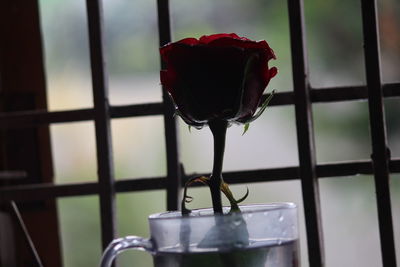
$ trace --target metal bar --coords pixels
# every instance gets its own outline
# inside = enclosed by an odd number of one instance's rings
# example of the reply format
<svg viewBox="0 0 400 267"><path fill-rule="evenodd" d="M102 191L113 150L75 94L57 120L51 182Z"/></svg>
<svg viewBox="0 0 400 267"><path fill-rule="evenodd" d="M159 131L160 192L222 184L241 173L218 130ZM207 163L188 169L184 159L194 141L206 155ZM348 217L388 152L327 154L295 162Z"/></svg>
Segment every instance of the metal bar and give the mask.
<svg viewBox="0 0 400 267"><path fill-rule="evenodd" d="M120 193L127 192L137 191L154 190L166 189L168 184L167 177L158 177L154 178L128 179L120 180L116 182L116 191Z"/></svg>
<svg viewBox="0 0 400 267"><path fill-rule="evenodd" d="M28 177L28 175L26 171L24 170L0 170L0 181L3 180L10 180L23 179Z"/></svg>
<svg viewBox="0 0 400 267"><path fill-rule="evenodd" d="M392 173L399 173L400 171L400 160L395 159L391 159L389 162L389 171Z"/></svg>
<svg viewBox="0 0 400 267"><path fill-rule="evenodd" d="M163 103L147 103L143 104L130 105L120 106L112 106L110 107L111 111L111 117L114 118L134 117L135 116L144 116L161 115L163 111Z"/></svg>
<svg viewBox="0 0 400 267"><path fill-rule="evenodd" d="M323 242L323 235L320 211L319 189L316 168L315 150L311 100L308 78L308 71L305 38L304 12L303 7L303 0L288 0L292 61L292 68L294 88L296 124L300 167L300 175L305 216L309 261L310 267L321 267L325 265Z"/></svg>
<svg viewBox="0 0 400 267"><path fill-rule="evenodd" d="M88 182L86 183L78 183L61 185L47 184L32 184L16 186L9 186L0 188L0 202L6 202L11 200L20 201L40 200L61 197L71 197L91 195L99 194L99 182ZM115 181L115 190L118 192L129 192L151 190L166 189L166 177L154 177L152 178L127 179Z"/></svg>
<svg viewBox="0 0 400 267"><path fill-rule="evenodd" d="M0 128L25 127L34 126L40 124L61 123L94 120L95 116L94 109L81 109L77 110L73 110L49 112L45 110L37 111L28 111L18 112L0 113ZM119 118L141 116L161 115L163 110L163 103L147 103L145 104L114 106L109 106L111 118Z"/></svg>
<svg viewBox="0 0 400 267"><path fill-rule="evenodd" d="M285 92L281 92L275 93L270 102L269 101L269 106L273 106L290 105L294 104L294 93L289 91ZM268 94L264 94L262 97L261 103L264 103L266 99L270 96L270 93L266 93Z"/></svg>
<svg viewBox="0 0 400 267"><path fill-rule="evenodd" d="M105 61L104 59L102 6L101 0L86 0L87 8L90 53L92 77L94 104L95 127L96 137L98 176L99 192L101 216L102 246L104 250L110 242L115 238L115 200L114 177L110 117L110 108L108 100L108 87Z"/></svg>
<svg viewBox="0 0 400 267"><path fill-rule="evenodd" d="M366 86L345 86L335 87L313 88L308 84L310 90L311 102L314 103L321 103L340 102L345 101L368 100L368 92ZM289 105L294 104L294 92L279 92L274 95L269 105L272 106ZM400 83L388 83L383 85L383 94L385 98L396 97L400 97ZM267 98L269 94L263 95L263 99Z"/></svg>
<svg viewBox="0 0 400 267"><path fill-rule="evenodd" d="M384 267L396 267L396 258L392 217L391 204L389 167L390 153L387 146L385 116L384 112L383 95L381 76L379 41L377 22L377 9L375 0L361 0L363 28L364 50L368 94L368 98L370 121L370 126L372 145L372 157L375 182L378 216L380 237L382 261Z"/></svg>
<svg viewBox="0 0 400 267"><path fill-rule="evenodd" d="M330 102L350 101L357 100L364 100L368 99L368 92L366 86L344 86L340 87L313 88L311 88L311 99L313 103ZM383 85L383 95L388 98L391 97L400 97L400 83L388 83Z"/></svg>
<svg viewBox="0 0 400 267"><path fill-rule="evenodd" d="M98 183L93 182L91 183L79 183L63 185L57 185L45 183L41 184L29 184L25 185L13 186L2 187L0 190L0 202L4 202L12 200L19 201L41 200L54 198L58 197L81 196L97 194L99 192L98 187Z"/></svg>
<svg viewBox="0 0 400 267"><path fill-rule="evenodd" d="M178 138L177 123L173 113L175 112L173 104L164 87L162 89L163 94L164 112L163 110L164 118L165 136L167 159L167 210L178 210L180 206L180 200L181 176L178 143ZM171 41L171 35L169 9L169 0L157 0L159 36L159 41L160 47ZM166 68L165 64L161 59L161 69Z"/></svg>
<svg viewBox="0 0 400 267"><path fill-rule="evenodd" d="M400 83L385 83L387 84L382 84L383 94L384 97L389 97L400 96Z"/></svg>
<svg viewBox="0 0 400 267"><path fill-rule="evenodd" d="M313 103L335 102L346 101L358 100L363 99L367 99L368 94L367 93L367 88L364 86L351 86L347 87L339 87L327 88L311 89L311 99Z"/></svg>
<svg viewBox="0 0 400 267"><path fill-rule="evenodd" d="M18 201L41 200L62 197L70 197L99 194L99 187L97 182L88 182L86 183L81 183L57 185L51 184L33 184L4 187L0 188L0 202L5 202L13 200ZM224 172L224 179L231 184L252 183L278 181L298 180L300 171L298 166L267 169L237 171L229 172ZM373 174L372 163L369 159L360 161L355 161L328 163L315 166L319 179L334 177L350 178L357 174L369 175ZM130 178L115 181L115 187L117 193L165 189L167 185L166 177L150 177L146 178ZM400 173L400 159L395 159L390 161L390 171L393 173ZM182 182L187 181L190 177L208 175L204 174L193 173L188 175L183 175Z"/></svg>
<svg viewBox="0 0 400 267"><path fill-rule="evenodd" d="M39 267L43 267L43 265L39 255L33 242L30 236L28 229L27 229L22 217L16 204L13 200L10 202L11 212L14 218L17 222L17 224L20 230L23 234L25 241L27 244L32 255L35 260L36 265Z"/></svg>
<svg viewBox="0 0 400 267"><path fill-rule="evenodd" d="M0 129L8 128L25 127L34 126L40 124L62 123L82 121L94 120L94 109L78 109L80 110L57 111L49 112L45 110L25 111L0 113ZM347 86L342 87L316 88L311 88L311 99L312 103L324 103L344 101L367 100L368 94L366 86ZM163 115L163 103L145 103L141 104L114 106L110 106L110 114L111 118L121 118L141 116ZM269 105L274 106L290 105L294 104L294 93L289 91L275 93ZM383 85L383 93L385 98L396 97L400 97L400 83L389 83ZM265 94L262 99L267 99L269 94Z"/></svg>
<svg viewBox="0 0 400 267"><path fill-rule="evenodd" d="M29 127L41 124L57 123L62 122L72 122L92 120L94 119L94 109L81 109L79 110L63 111L49 112L45 110L25 111L4 113L0 114L0 128L10 128L25 127Z"/></svg>
<svg viewBox="0 0 400 267"><path fill-rule="evenodd" d="M342 177L350 177L357 175L370 175L373 173L372 168L372 164L370 160L357 160L359 161L340 162L328 163L316 166L316 171L319 178Z"/></svg>

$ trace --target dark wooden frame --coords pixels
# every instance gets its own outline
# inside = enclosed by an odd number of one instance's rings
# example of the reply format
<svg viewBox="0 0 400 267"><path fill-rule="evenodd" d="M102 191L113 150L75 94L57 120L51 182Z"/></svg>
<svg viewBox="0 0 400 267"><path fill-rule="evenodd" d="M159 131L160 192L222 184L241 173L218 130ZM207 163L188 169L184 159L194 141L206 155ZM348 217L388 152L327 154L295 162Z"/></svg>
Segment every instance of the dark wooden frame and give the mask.
<svg viewBox="0 0 400 267"><path fill-rule="evenodd" d="M39 6L37 1L30 1L17 0L13 1L0 1L0 113L5 114L27 110L46 110L47 106L45 71L43 61L43 49L40 28ZM0 265L13 266L44 266L60 266L62 262L56 199L50 198L37 201L31 201L23 203L11 201L0 203L0 211L2 215L0 226L9 235L0 237L2 242L0 249L2 255L8 255L0 259ZM35 125L31 124L20 128L1 128L0 133L0 189L9 186L20 186L30 184L53 183L53 172L49 125ZM38 255L42 255L41 260Z"/></svg>
<svg viewBox="0 0 400 267"><path fill-rule="evenodd" d="M363 27L367 84L363 86L357 86L326 88L312 88L309 83L307 63L303 4L303 0L288 0L292 58L294 91L277 93L270 106L294 105L295 109L300 165L280 168L228 172L223 175L230 184L300 179L302 188L305 213L309 259L311 267L325 266L321 222L318 180L325 177L346 177L357 174L372 174L375 179L383 267L396 267L396 261L389 184L390 173L400 173L400 159L391 159L387 143L383 98L400 97L400 83L383 84L380 75L380 58L378 40L376 0L361 0L362 6ZM94 108L54 112L38 111L12 112L0 114L0 128L16 128L31 125L49 124L90 120L95 121L99 173L98 182L81 183L61 185L45 184L4 187L0 189L0 202L14 200L23 201L95 194L100 195L101 223L103 249L115 236L115 208L114 199L116 193L160 189L167 189L167 209L179 209L180 187L191 175L183 173L178 152L176 122L172 115L174 110L164 91L162 103L149 103L134 105L112 106L108 103L107 82L107 70L103 60L104 56L101 0L87 0L94 103ZM317 164L315 153L312 107L313 103L346 101L363 100L368 101L372 142L372 160L366 160ZM110 120L114 118L160 115L164 115L167 155L167 177L161 177L130 179L115 181L112 163L112 150L110 126ZM158 0L159 35L160 45L168 43L171 39L168 0Z"/></svg>

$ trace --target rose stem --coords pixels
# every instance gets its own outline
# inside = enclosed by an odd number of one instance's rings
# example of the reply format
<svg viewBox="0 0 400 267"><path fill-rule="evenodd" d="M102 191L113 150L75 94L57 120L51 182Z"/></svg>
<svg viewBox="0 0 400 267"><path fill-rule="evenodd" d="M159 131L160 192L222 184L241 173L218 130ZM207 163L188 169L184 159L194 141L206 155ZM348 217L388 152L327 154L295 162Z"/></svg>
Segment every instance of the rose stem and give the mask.
<svg viewBox="0 0 400 267"><path fill-rule="evenodd" d="M210 187L211 194L213 207L215 213L222 213L222 204L220 188L221 184L223 180L222 175L222 170L225 145L226 134L228 122L221 120L214 120L209 122L209 126L213 135L214 141L214 157L212 174L211 174L209 187Z"/></svg>

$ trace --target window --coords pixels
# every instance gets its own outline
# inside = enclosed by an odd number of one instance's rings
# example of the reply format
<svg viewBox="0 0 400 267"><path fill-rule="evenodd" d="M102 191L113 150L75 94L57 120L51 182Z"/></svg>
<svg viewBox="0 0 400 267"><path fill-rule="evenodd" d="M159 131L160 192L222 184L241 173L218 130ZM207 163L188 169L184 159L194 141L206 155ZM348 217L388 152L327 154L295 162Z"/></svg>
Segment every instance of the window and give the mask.
<svg viewBox="0 0 400 267"><path fill-rule="evenodd" d="M93 257L100 257L100 242L103 248L117 235L132 233L121 221L145 227L146 218L128 203L147 203L149 212L179 208L180 185L195 172L208 172L207 159L211 152L203 144L207 134L202 132L189 133L173 115L171 103L158 86L158 46L183 37L221 31L234 31L257 38L273 38L271 45L277 51L280 74L271 86L278 89L264 118L248 133L262 143L255 144L242 137L241 153L253 153L251 163L241 163L237 151L239 131L232 128L228 141L225 178L240 195L244 183L249 185L251 192L249 201L286 200L277 194L267 199L256 198L257 190L269 187L296 195L304 217L299 221L305 233L302 239L303 263L312 267L323 266L326 258L327 266L344 266L334 247L349 247L334 239L335 235L346 238L349 230L356 229L346 218L355 199L339 202L343 210L332 209L331 200L348 197L353 193L343 188L363 188L363 195L356 200L369 203L372 224L362 224L359 228L369 232L377 250L364 258L373 266L394 267L399 256L399 229L395 222L400 201L398 197L400 164L397 113L400 93L399 72L400 23L396 15L400 7L395 1L349 1L339 6L333 1L249 1L245 3L226 1L193 3L181 0L135 1L57 1L42 0L29 2L1 3L1 41L0 74L1 112L0 116L2 163L0 201L5 205L15 201L33 241L46 237L54 252L42 254L43 246L38 246L38 253L46 265L61 266L60 244L67 241L77 249L81 246L90 247ZM335 42L341 43L353 53L339 59L341 49L335 50ZM83 259L64 257L65 266L79 266ZM75 164L88 159L84 172L74 172ZM366 263L360 256L347 261L348 266ZM86 237L78 241L72 237L84 236L90 230L96 232L96 238ZM19 213L12 209L0 213L0 220L10 222L2 215ZM48 43L49 34L59 36L55 46ZM340 142L347 135L344 129L352 130L350 141ZM353 155L348 146L351 142L360 148ZM77 42L68 47L67 38L73 35ZM67 52L53 61L50 57L60 51ZM341 224L348 229L339 233L336 228L336 224ZM70 246L63 243L63 253L68 255ZM339 13L344 22L352 21L341 26L337 19ZM344 151L328 153L335 145ZM193 189L201 201L201 189ZM42 58L43 48L46 56L46 69ZM362 133L354 139L354 128ZM361 255L370 247L365 247L355 255ZM340 122L340 132L332 130ZM339 58L336 62L324 63L333 58ZM71 72L81 80L71 79ZM281 133L273 131L274 127L280 127ZM132 77L129 71L141 74ZM50 233L43 236L43 227ZM46 91L45 69L48 76ZM254 28L254 24L267 26ZM147 164L152 168L141 168ZM190 12L195 9L196 17Z"/></svg>

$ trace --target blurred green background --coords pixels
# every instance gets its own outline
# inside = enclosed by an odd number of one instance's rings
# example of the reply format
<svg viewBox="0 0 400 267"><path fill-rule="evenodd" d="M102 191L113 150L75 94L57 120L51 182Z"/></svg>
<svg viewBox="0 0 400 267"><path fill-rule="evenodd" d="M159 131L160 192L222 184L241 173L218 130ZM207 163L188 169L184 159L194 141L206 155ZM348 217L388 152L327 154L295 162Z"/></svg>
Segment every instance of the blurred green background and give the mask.
<svg viewBox="0 0 400 267"><path fill-rule="evenodd" d="M103 0L107 67L109 74L110 102L115 105L162 101L159 82L159 65L156 1L142 0ZM266 39L275 52L278 59L270 64L279 68L279 75L270 82L269 88L280 92L293 90L291 70L291 58L287 6L284 0L222 0L216 1L170 0L173 40L223 32L234 32L252 39ZM320 180L322 219L328 267L374 267L381 266L373 176L356 176L345 179L329 178ZM92 99L85 0L40 0L40 7L46 64L49 109L53 111L92 107ZM305 0L308 54L311 84L316 88L332 86L365 84L360 0L337 1L331 0ZM242 127L229 128L224 169L231 170L289 166L298 165L294 108L290 106L270 108L262 117L251 125L249 132L242 136ZM359 101L313 105L318 163L369 158L371 153L367 102ZM115 171L117 179L162 176L166 174L163 120L161 116L140 118L116 119L112 121L112 129ZM60 198L58 202L64 262L66 267L97 266L101 254L99 204L97 196ZM90 122L77 122L51 126L52 145L57 183L95 181L97 177L94 124ZM118 235L130 234L148 236L147 215L166 210L164 191L117 194ZM379 0L380 39L382 66L382 78L384 82L400 82L400 2L396 0ZM300 182L292 181L254 184L249 184L250 195L245 203L292 201L299 204L302 266L308 266L304 220ZM189 132L180 120L180 152L187 173L211 171L212 155L211 135L207 129ZM400 110L399 99L385 99L388 140L393 157L400 157ZM400 210L400 175L392 175L391 185L397 256L400 263ZM151 256L143 252L127 252L118 257L122 266L151 266ZM190 189L195 199L191 207L210 207L208 190L204 188ZM247 185L234 185L234 194L243 195Z"/></svg>

